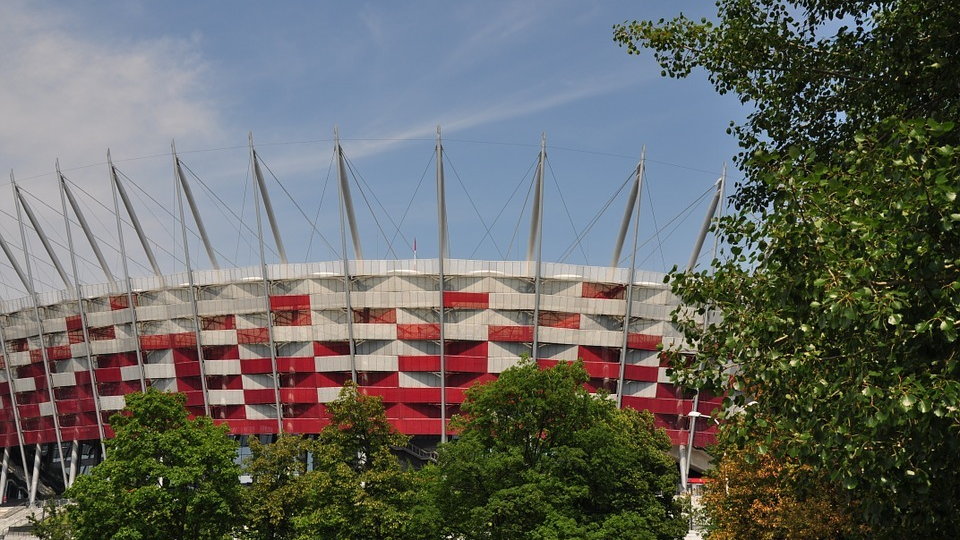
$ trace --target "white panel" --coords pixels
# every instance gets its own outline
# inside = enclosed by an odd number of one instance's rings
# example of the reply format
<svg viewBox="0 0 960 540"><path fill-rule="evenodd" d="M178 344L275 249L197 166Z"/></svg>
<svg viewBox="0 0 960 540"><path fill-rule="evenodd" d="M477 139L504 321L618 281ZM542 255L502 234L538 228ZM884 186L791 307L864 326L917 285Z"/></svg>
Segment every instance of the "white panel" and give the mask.
<svg viewBox="0 0 960 540"><path fill-rule="evenodd" d="M161 363L157 364L144 364L145 377L152 379L172 378L176 377L175 368L174 364L170 363ZM156 385L156 383L152 383L152 387Z"/></svg>
<svg viewBox="0 0 960 540"><path fill-rule="evenodd" d="M201 341L203 345L217 346L218 345L235 345L238 343L236 330L203 330L201 333Z"/></svg>
<svg viewBox="0 0 960 540"><path fill-rule="evenodd" d="M40 416L52 416L55 411L53 403L49 402L43 402L38 404L39 412Z"/></svg>
<svg viewBox="0 0 960 540"><path fill-rule="evenodd" d="M357 371L372 371L393 372L399 370L398 363L398 359L396 356L376 355L365 355L356 357Z"/></svg>
<svg viewBox="0 0 960 540"><path fill-rule="evenodd" d="M51 374L51 380L54 387L70 386L74 386L78 383L76 383L75 373L71 372L65 373L55 373Z"/></svg>
<svg viewBox="0 0 960 540"><path fill-rule="evenodd" d="M338 387L323 387L317 388L318 396L318 401L321 403L328 403L334 401L338 398L341 389Z"/></svg>
<svg viewBox="0 0 960 540"><path fill-rule="evenodd" d="M125 366L120 368L121 379L125 381L130 381L139 380L141 375L140 366L136 365L131 366Z"/></svg>
<svg viewBox="0 0 960 540"><path fill-rule="evenodd" d="M351 371L351 364L349 356L326 356L322 357L315 357L316 372L336 372Z"/></svg>
<svg viewBox="0 0 960 540"><path fill-rule="evenodd" d="M399 372L399 386L403 388L431 388L440 386L440 379L439 374L428 372Z"/></svg>
<svg viewBox="0 0 960 540"><path fill-rule="evenodd" d="M204 368L206 375L236 375L241 373L241 364L240 360L234 359L229 360L209 360L204 362Z"/></svg>
<svg viewBox="0 0 960 540"><path fill-rule="evenodd" d="M239 405L244 404L244 399L243 390L231 389L225 390L208 390L208 403L215 406L232 405Z"/></svg>
<svg viewBox="0 0 960 540"><path fill-rule="evenodd" d="M107 411L120 410L125 407L125 400L124 396L101 396L100 401L101 409Z"/></svg>
<svg viewBox="0 0 960 540"><path fill-rule="evenodd" d="M16 392L21 392L36 391L36 383L34 378L29 377L27 378L22 378L14 379L14 388Z"/></svg>

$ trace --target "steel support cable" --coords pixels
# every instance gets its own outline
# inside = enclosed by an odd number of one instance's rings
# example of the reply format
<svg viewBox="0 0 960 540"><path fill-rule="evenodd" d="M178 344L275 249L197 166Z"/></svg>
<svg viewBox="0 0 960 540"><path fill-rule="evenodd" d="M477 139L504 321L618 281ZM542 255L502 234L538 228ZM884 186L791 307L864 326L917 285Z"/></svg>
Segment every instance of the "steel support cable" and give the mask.
<svg viewBox="0 0 960 540"><path fill-rule="evenodd" d="M339 253L326 238L316 227L296 200L277 176L270 168L258 153L256 156L261 164L265 167L284 193L290 200L308 224L324 242L332 252L339 255Z"/></svg>
<svg viewBox="0 0 960 540"><path fill-rule="evenodd" d="M367 196L358 178L363 178L358 173L350 160L344 156L346 165L350 174L354 178L354 182L376 225L383 239L388 242L387 249L389 253L392 253L395 259L399 259L392 247L382 226L377 218L377 214L373 209ZM364 180L364 185L367 185L370 190L372 195L394 227L399 233L404 242L408 242L406 238L399 229L383 206L376 197L369 186Z"/></svg>
<svg viewBox="0 0 960 540"><path fill-rule="evenodd" d="M52 206L45 201L21 187L20 192L30 196L34 200L59 215L61 215L61 210ZM100 271L100 267L98 262L96 263L81 255L75 252L76 256L81 260ZM63 249L69 251L68 247L61 242L54 238L50 238L51 242ZM100 236L94 235L95 239L107 244L119 254L119 250ZM0 211L12 219L16 219L13 215L1 210ZM70 222L79 226L79 222L74 219ZM140 265L146 270L152 271L153 270L144 265ZM32 225L27 223L26 226L32 230ZM66 176L63 177L72 184ZM53 231L57 228L51 225ZM112 215L112 210L109 211ZM47 222L48 226L51 223ZM100 222L102 226L104 224ZM38 259L36 260L43 262Z"/></svg>
<svg viewBox="0 0 960 540"><path fill-rule="evenodd" d="M604 204L587 225L583 231L574 240L568 248L561 255L559 262L563 263L576 247L586 236L592 229L610 206L628 184L633 177L634 172L631 172L620 186L608 200Z"/></svg>
<svg viewBox="0 0 960 540"><path fill-rule="evenodd" d="M43 264L44 271L48 270L55 267L52 262L39 258L36 256L31 254L31 259ZM55 238L48 237L48 240L53 244L63 249L68 249L65 245ZM16 221L16 217L4 210L0 209L0 214L4 215ZM36 232L32 225L28 221L23 224L27 229ZM53 286L48 283L38 279L41 283L54 289L58 289L60 287ZM84 261L91 265L95 265L95 263L78 255ZM22 246L19 246L8 239L9 244L19 247L22 251ZM29 194L25 189L20 188L20 192ZM35 200L40 200L31 194L29 195ZM48 221L46 225L52 226ZM3 238L7 238L6 234Z"/></svg>
<svg viewBox="0 0 960 540"><path fill-rule="evenodd" d="M105 205L102 201L85 190L80 185L75 183L64 176L64 178L82 194L93 200L107 211L110 215L114 216L114 210ZM114 254L122 258L123 255L120 249L114 245L113 241L105 241L102 237L94 235L96 239L101 241L106 244L109 248L113 250ZM152 275L153 269L146 265L134 259L128 257L127 260L138 266ZM133 226L130 222L125 220L120 216L121 222L128 226ZM99 223L107 229L109 229L102 221L97 218ZM98 216L95 212L93 215Z"/></svg>
<svg viewBox="0 0 960 540"><path fill-rule="evenodd" d="M538 160L534 160L528 169L521 178L514 190L499 211L491 223L490 228L492 229L515 196L525 182L527 177L536 165ZM505 258L505 255L500 250L493 238L492 233L489 229L483 238L481 238L477 245L471 253L470 258L472 259L483 243L488 236L500 255L501 260ZM529 196L529 189L528 191L528 198Z"/></svg>
<svg viewBox="0 0 960 540"><path fill-rule="evenodd" d="M637 249L644 247L656 238L658 233L663 231L675 222L677 222L666 236L661 240L667 240L679 227L686 218L715 188L711 186L686 207L679 212L672 218L656 231L654 235L646 238L643 242L639 244ZM619 263L623 263L629 255L629 254L621 258ZM640 262L645 262L649 257Z"/></svg>
<svg viewBox="0 0 960 540"><path fill-rule="evenodd" d="M665 258L663 252L663 242L660 237L659 232L659 226L657 222L654 206L652 200L652 194L649 186L649 182L644 181L643 184L647 194L647 202L649 206L654 227L654 233L656 238L661 261L661 268L666 272L667 270ZM643 174L643 179L646 180L647 176L645 168Z"/></svg>
<svg viewBox="0 0 960 540"><path fill-rule="evenodd" d="M218 210L228 221L231 216L239 222L237 229L238 233L242 232L243 223L242 220L210 186L203 181L201 177L181 161L181 166L187 170L190 174L200 185L204 192L214 199ZM233 261L225 254L215 248L215 252L236 267L236 254ZM191 230L191 232L195 238L200 239L199 234ZM247 186L245 180L244 185L244 197L245 195ZM254 233L253 229L246 227L249 232ZM248 246L252 248L252 244L247 240Z"/></svg>
<svg viewBox="0 0 960 540"><path fill-rule="evenodd" d="M245 210L246 199L247 195L248 183L251 174L252 164L248 162L244 183L244 187L240 209L240 214L238 218L239 220L240 226L237 231L238 235L235 250L235 258L239 260L239 251L240 241L242 237L243 227L246 227L243 221L243 214ZM253 250L253 246L249 241L246 242L249 249L248 258Z"/></svg>
<svg viewBox="0 0 960 540"><path fill-rule="evenodd" d="M513 246L513 242L517 239L518 233L524 214L528 202L536 184L537 184L537 180L536 175L531 179L526 196L521 207L521 211L518 218L513 234L507 248L507 253L508 255ZM518 250L519 248L519 242L518 244Z"/></svg>
<svg viewBox="0 0 960 540"><path fill-rule="evenodd" d="M312 248L312 244L316 228L320 218L320 214L325 197L325 194L328 187L332 169L336 155L335 152L331 154L331 158L328 164L328 168L315 215L312 223L313 223L309 240L308 240L306 253L304 258L304 262L308 262Z"/></svg>
<svg viewBox="0 0 960 540"><path fill-rule="evenodd" d="M376 218L376 214L373 210L369 202L363 189L365 185L371 196L377 204L401 238L409 246L410 242L405 236L377 196L375 191L358 171L350 160L345 155L345 160L349 168L351 173L354 177L359 190L373 217L384 239L388 243L387 248L389 252L393 253L395 258L398 258L392 246L392 243L388 238Z"/></svg>
<svg viewBox="0 0 960 540"><path fill-rule="evenodd" d="M560 185L550 163L549 159L545 159L546 163L554 182L563 207L567 216L575 237L579 236L579 232L574 223L572 216L564 199ZM577 243L584 258L584 264L588 264L589 260L583 248L582 243Z"/></svg>
<svg viewBox="0 0 960 540"><path fill-rule="evenodd" d="M481 241L482 242L483 238L489 237L502 260L504 257L503 253L500 249L493 237L491 230L492 225L488 226L486 223L473 198L452 162L448 152L444 149L444 156L446 157L446 161L450 166L461 187L466 195L473 209L485 230L485 234ZM448 234L446 238L450 238Z"/></svg>
<svg viewBox="0 0 960 540"><path fill-rule="evenodd" d="M396 239L414 201L425 178L425 176L430 167L430 165L434 163L435 157L432 156L428 161L417 185L403 213L399 222L397 231L391 239L390 244L391 246ZM449 238L449 234L445 237ZM410 247L409 242L407 247ZM405 237L404 240L406 242Z"/></svg>

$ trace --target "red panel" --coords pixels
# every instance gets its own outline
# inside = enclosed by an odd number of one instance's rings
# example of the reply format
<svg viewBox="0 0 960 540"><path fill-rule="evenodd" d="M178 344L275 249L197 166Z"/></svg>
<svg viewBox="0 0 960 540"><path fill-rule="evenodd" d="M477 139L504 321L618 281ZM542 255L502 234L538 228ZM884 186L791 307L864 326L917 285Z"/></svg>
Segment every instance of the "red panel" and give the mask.
<svg viewBox="0 0 960 540"><path fill-rule="evenodd" d="M342 342L314 342L314 356L341 356L349 354L349 342L344 341Z"/></svg>
<svg viewBox="0 0 960 540"><path fill-rule="evenodd" d="M539 317L539 326L570 329L580 329L580 313L550 312L540 312Z"/></svg>
<svg viewBox="0 0 960 540"><path fill-rule="evenodd" d="M237 345L222 345L220 346L203 346L202 349L204 358L208 360L216 360L239 359L239 349Z"/></svg>
<svg viewBox="0 0 960 540"><path fill-rule="evenodd" d="M613 379L615 380L619 378L619 364L604 362L584 362L584 366L589 375L593 378L604 379Z"/></svg>
<svg viewBox="0 0 960 540"><path fill-rule="evenodd" d="M82 343L84 338L83 334L82 329L75 329L73 330L68 330L67 335L69 344L75 344Z"/></svg>
<svg viewBox="0 0 960 540"><path fill-rule="evenodd" d="M275 311L310 310L310 299L309 295L270 295L270 309Z"/></svg>
<svg viewBox="0 0 960 540"><path fill-rule="evenodd" d="M456 355L482 357L486 358L488 355L488 341L447 341L445 347L445 352L450 355Z"/></svg>
<svg viewBox="0 0 960 540"><path fill-rule="evenodd" d="M120 310L125 309L129 307L128 299L128 295L118 295L110 297L110 305L112 310ZM138 305L138 298L134 294L134 306Z"/></svg>
<svg viewBox="0 0 960 540"><path fill-rule="evenodd" d="M439 324L435 323L424 323L420 324L397 324L397 339L402 340L434 340L439 339L440 335Z"/></svg>
<svg viewBox="0 0 960 540"><path fill-rule="evenodd" d="M207 385L208 389L215 390L243 389L242 382L242 377L239 375L211 375L207 377Z"/></svg>
<svg viewBox="0 0 960 540"><path fill-rule="evenodd" d="M175 364L175 371L177 378L188 377L195 377L200 375L200 364L195 362L192 363L184 362Z"/></svg>
<svg viewBox="0 0 960 540"><path fill-rule="evenodd" d="M483 292L478 293L445 291L443 294L443 301L444 307L449 308L478 309L485 309L489 308L489 293Z"/></svg>
<svg viewBox="0 0 960 540"><path fill-rule="evenodd" d="M282 403L318 403L318 396L316 388L280 388L280 398Z"/></svg>
<svg viewBox="0 0 960 540"><path fill-rule="evenodd" d="M241 359L241 374L255 374L272 373L272 366L270 358L266 358L262 359Z"/></svg>
<svg viewBox="0 0 960 540"><path fill-rule="evenodd" d="M172 348L170 336L169 334L164 334L162 335L140 335L140 341L141 349L146 350L163 350Z"/></svg>
<svg viewBox="0 0 960 540"><path fill-rule="evenodd" d="M69 345L63 345L57 346L47 347L47 355L48 359L53 360L61 360L70 359L72 355L71 349Z"/></svg>
<svg viewBox="0 0 960 540"><path fill-rule="evenodd" d="M488 328L488 341L494 341L517 342L532 342L533 338L533 326L527 326L511 325L507 326L490 325Z"/></svg>
<svg viewBox="0 0 960 540"><path fill-rule="evenodd" d="M361 386L370 386L397 387L399 384L399 373L391 371L392 372L358 372L358 381Z"/></svg>
<svg viewBox="0 0 960 540"><path fill-rule="evenodd" d="M279 373L288 372L315 372L316 362L315 358L311 356L312 357L281 357L277 358L277 369Z"/></svg>
<svg viewBox="0 0 960 540"><path fill-rule="evenodd" d="M353 309L354 323L392 324L396 324L396 308L362 308L362 309Z"/></svg>
<svg viewBox="0 0 960 540"><path fill-rule="evenodd" d="M244 390L244 400L246 404L275 404L275 395L273 389L253 389L251 390Z"/></svg>
<svg viewBox="0 0 960 540"><path fill-rule="evenodd" d="M301 418L299 419L285 419L283 422L285 432L297 434L310 434L319 433L324 427L330 423L329 419L313 418Z"/></svg>
<svg viewBox="0 0 960 540"><path fill-rule="evenodd" d="M66 328L67 331L76 330L82 330L82 321L80 315L73 315L65 318Z"/></svg>
<svg viewBox="0 0 960 540"><path fill-rule="evenodd" d="M582 285L582 297L587 298L614 299L624 299L625 285L619 284L608 284L584 282Z"/></svg>
<svg viewBox="0 0 960 540"><path fill-rule="evenodd" d="M252 328L250 329L237 329L237 340L239 344L265 343L269 342L268 328Z"/></svg>
<svg viewBox="0 0 960 540"><path fill-rule="evenodd" d="M121 369L118 367L111 367L109 368L101 368L95 370L97 381L100 383L122 382Z"/></svg>
<svg viewBox="0 0 960 540"><path fill-rule="evenodd" d="M97 327L89 328L88 331L91 341L109 340L116 339L115 326L106 326L104 327Z"/></svg>
<svg viewBox="0 0 960 540"><path fill-rule="evenodd" d="M586 346L581 345L578 349L578 358L579 358L585 361L596 361L619 362L620 350L616 348L612 347Z"/></svg>
<svg viewBox="0 0 960 540"><path fill-rule="evenodd" d="M640 410L648 410L654 413L683 415L689 412L691 404L688 400L684 400L664 398L649 398L629 396L623 396L623 406L634 408Z"/></svg>
<svg viewBox="0 0 960 540"><path fill-rule="evenodd" d="M195 332L183 332L181 333L175 333L170 335L172 348L195 348L197 345L197 337Z"/></svg>
<svg viewBox="0 0 960 540"><path fill-rule="evenodd" d="M432 372L440 371L440 363L439 356L398 356L398 365L399 371L409 371Z"/></svg>
<svg viewBox="0 0 960 540"><path fill-rule="evenodd" d="M232 330L236 328L235 321L235 315L231 314L226 315L208 316L201 317L201 326L202 330Z"/></svg>
<svg viewBox="0 0 960 540"><path fill-rule="evenodd" d="M451 355L446 357L446 371L451 372L485 373L488 367L488 363L486 357L475 357L455 355Z"/></svg>
<svg viewBox="0 0 960 540"><path fill-rule="evenodd" d="M646 350L657 350L659 345L663 342L661 336L650 335L638 333L628 333L628 348Z"/></svg>
<svg viewBox="0 0 960 540"><path fill-rule="evenodd" d="M230 428L232 434L243 435L270 434L277 433L278 429L278 424L275 419L257 420L230 420L226 422Z"/></svg>
<svg viewBox="0 0 960 540"><path fill-rule="evenodd" d="M659 368L655 366L626 365L625 368L625 379L635 381L652 382L656 382L658 377Z"/></svg>

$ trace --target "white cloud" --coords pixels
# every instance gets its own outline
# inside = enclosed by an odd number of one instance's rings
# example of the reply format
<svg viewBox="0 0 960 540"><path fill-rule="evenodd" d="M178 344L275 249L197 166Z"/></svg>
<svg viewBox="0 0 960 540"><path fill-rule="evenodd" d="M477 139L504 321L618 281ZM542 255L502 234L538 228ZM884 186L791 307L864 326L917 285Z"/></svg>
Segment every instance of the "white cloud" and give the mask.
<svg viewBox="0 0 960 540"><path fill-rule="evenodd" d="M112 145L126 155L154 154L173 135L189 133L193 142L213 140L220 136L219 119L212 99L204 94L208 69L198 54L196 40L160 39L113 43L72 32L58 13L34 11L28 4L6 4L0 23L0 74L0 167L17 169L19 174L25 176L51 171L54 157L59 156L67 166L102 161L106 147Z"/></svg>

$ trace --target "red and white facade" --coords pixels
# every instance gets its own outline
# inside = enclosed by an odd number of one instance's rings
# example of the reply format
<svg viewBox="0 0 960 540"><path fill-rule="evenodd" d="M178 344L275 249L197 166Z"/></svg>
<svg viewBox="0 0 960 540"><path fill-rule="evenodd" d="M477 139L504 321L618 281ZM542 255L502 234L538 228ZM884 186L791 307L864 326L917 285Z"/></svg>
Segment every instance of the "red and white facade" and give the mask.
<svg viewBox="0 0 960 540"><path fill-rule="evenodd" d="M441 401L446 401L446 419L457 412L467 387L492 380L530 351L536 333L540 365L582 359L591 377L588 387L622 395L622 405L651 411L676 445L687 444L686 417L694 402L670 384L658 346L678 346L680 338L668 320L677 303L660 274L637 272L629 323L624 329L628 270L544 263L541 272L538 321L533 321L536 295L530 263L446 260L442 302L436 260L412 261L351 261L348 291L340 262L267 266L269 298L259 268L195 271L192 290L185 275L133 279L134 310L123 287L112 285L83 286L83 316L71 290L40 293L40 325L30 299L3 302L2 330L6 353L0 376L0 445L19 458L17 447L76 442L96 443L102 431L110 437L109 417L125 405L124 396L145 386L185 393L192 414L206 414L230 427L233 434L316 433L327 423L324 404L336 398L343 383L355 376L364 393L382 397L390 421L404 434L434 436L441 435ZM720 403L701 394L697 408L706 416ZM700 425L694 446L703 446L712 440L713 430ZM441 366L440 309L444 318L443 370ZM46 460L59 469L57 456L50 452ZM620 358L626 332L626 356ZM618 388L622 362L624 385Z"/></svg>

